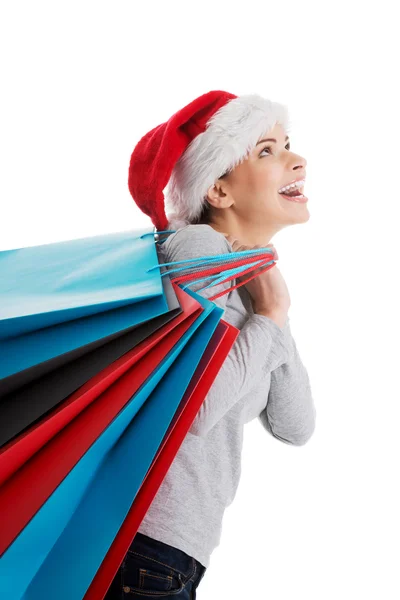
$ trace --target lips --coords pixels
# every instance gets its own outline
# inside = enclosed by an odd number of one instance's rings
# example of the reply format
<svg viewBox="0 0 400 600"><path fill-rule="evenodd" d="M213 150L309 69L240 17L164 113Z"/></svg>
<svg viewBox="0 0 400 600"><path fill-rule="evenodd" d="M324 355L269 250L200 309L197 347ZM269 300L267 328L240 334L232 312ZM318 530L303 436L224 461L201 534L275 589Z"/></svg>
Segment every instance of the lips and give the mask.
<svg viewBox="0 0 400 600"><path fill-rule="evenodd" d="M302 196L288 196L284 194L278 194L281 196L285 199L289 201L302 204L302 203L306 203L308 200L309 199L305 196L301 197Z"/></svg>

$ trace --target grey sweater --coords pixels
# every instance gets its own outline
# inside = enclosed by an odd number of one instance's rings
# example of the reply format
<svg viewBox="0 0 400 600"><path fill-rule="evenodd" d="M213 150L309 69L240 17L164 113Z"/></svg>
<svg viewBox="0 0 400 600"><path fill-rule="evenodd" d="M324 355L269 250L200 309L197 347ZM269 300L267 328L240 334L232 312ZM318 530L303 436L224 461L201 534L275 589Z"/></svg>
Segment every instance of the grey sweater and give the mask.
<svg viewBox="0 0 400 600"><path fill-rule="evenodd" d="M257 417L266 431L282 442L298 446L305 444L310 438L315 428L316 413L307 372L301 360L291 333L288 318L283 329L266 316L254 314L249 293L243 286L215 300L216 304L224 309L223 319L241 330L239 335L214 382L139 528L141 533L178 548L196 559L205 567L209 566L211 553L220 543L224 511L233 501L239 484L244 425ZM210 255L232 252L232 247L223 235L207 225L189 225L172 234L161 246L165 262L169 262ZM210 297L228 286L233 287L233 281L198 292L204 297ZM190 288L196 290L210 282L205 281Z"/></svg>

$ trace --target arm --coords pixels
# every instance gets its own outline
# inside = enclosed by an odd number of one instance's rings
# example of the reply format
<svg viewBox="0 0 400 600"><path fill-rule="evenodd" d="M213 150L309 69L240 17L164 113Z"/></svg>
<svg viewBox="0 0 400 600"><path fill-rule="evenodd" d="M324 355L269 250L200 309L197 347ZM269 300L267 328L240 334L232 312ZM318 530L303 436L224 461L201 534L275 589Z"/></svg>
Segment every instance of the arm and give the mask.
<svg viewBox="0 0 400 600"><path fill-rule="evenodd" d="M266 375L284 363L288 358L288 349L283 330L271 319L265 315L251 315L241 330L200 409L189 431L194 435L205 436L224 415ZM208 226L192 225L179 231L166 241L164 250L166 262L176 261L208 255L215 255L233 251L225 238ZM199 292L204 297L210 297L228 286L235 285L233 281ZM215 300L216 304L225 310L228 294ZM202 282L191 287L194 291L209 282Z"/></svg>
<svg viewBox="0 0 400 600"><path fill-rule="evenodd" d="M276 438L285 443L298 446L303 445L310 439L315 429L316 419L316 410L314 405L310 383L307 371L302 362L290 330L289 317L284 328L284 333L287 344L290 349L288 360L280 366L272 371L270 386L267 403L259 416L260 421L264 428Z"/></svg>
<svg viewBox="0 0 400 600"><path fill-rule="evenodd" d="M222 366L208 394L203 402L189 431L196 435L205 436L228 411L244 396L250 393L252 389L258 385L265 376L284 363L287 358L288 353L282 331L275 322L264 316L258 315L252 315L244 325Z"/></svg>

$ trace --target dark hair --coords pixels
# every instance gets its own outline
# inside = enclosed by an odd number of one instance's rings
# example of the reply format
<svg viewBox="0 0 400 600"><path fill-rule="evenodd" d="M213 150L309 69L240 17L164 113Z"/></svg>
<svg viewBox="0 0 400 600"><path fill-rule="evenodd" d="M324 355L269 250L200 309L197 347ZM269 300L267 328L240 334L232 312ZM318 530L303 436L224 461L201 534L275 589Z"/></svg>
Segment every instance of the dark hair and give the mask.
<svg viewBox="0 0 400 600"><path fill-rule="evenodd" d="M193 221L193 224L208 224L210 220L211 205L209 204L207 200L205 200L204 205L202 211L200 215L197 219Z"/></svg>

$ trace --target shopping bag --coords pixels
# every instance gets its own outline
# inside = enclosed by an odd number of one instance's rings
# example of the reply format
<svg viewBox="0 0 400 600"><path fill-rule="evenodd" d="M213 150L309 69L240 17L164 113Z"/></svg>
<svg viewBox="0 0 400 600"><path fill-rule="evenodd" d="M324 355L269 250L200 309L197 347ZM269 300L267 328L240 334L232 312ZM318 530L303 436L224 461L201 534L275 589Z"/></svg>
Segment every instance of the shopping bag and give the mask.
<svg viewBox="0 0 400 600"><path fill-rule="evenodd" d="M0 295L2 299L0 317L0 339L19 336L33 331L119 307L162 294L159 279L155 270L150 277L145 272L156 260L154 238L148 235L149 227L142 230L121 232L0 252Z"/></svg>
<svg viewBox="0 0 400 600"><path fill-rule="evenodd" d="M74 394L63 407L37 427L42 436L41 443L42 448L4 483L0 488L0 513L4 522L0 532L0 554L2 554L86 452L131 398L152 374L203 311L201 305L182 290L178 290L184 307L188 306L188 312L176 319L175 323L167 325L164 331L155 334L141 345L105 370ZM4 469L10 470L10 461L3 461ZM54 434L51 440L45 430ZM29 441L32 435L27 435L25 439ZM56 427L60 433L53 433ZM17 459L22 460L19 452Z"/></svg>
<svg viewBox="0 0 400 600"><path fill-rule="evenodd" d="M71 560L77 543L81 548L83 540L89 545L84 562L73 577L74 582L71 587L67 584L63 598L80 598L88 586L119 528L128 509L127 505L145 476L170 421L185 391L218 322L223 310L204 300L204 309L201 316L181 339L167 359L134 398L138 401L129 403L78 463L4 554L0 564L0 579L5 594L12 590L15 597L42 598L54 575L54 568L64 570L59 562L68 556ZM18 558L21 554L25 556L26 566L15 582L15 573L18 568ZM107 515L100 528L96 513L106 511ZM121 485L121 475L129 468L129 479ZM149 400L143 403L144 397L156 389ZM180 354L187 343L188 349Z"/></svg>
<svg viewBox="0 0 400 600"><path fill-rule="evenodd" d="M84 596L84 600L101 600L105 595L137 532L139 527L175 457L199 409L233 344L239 332L236 328L221 320L209 346L190 384L151 466L118 533Z"/></svg>
<svg viewBox="0 0 400 600"><path fill-rule="evenodd" d="M0 448L20 434L32 424L36 422L103 369L156 332L182 312L175 290L176 286L172 286L169 278L162 278L164 293L168 306L168 312L124 332L119 332L114 338L80 357L57 368L55 364L50 372L0 398ZM1 473L2 453L0 449L0 484L2 480Z"/></svg>
<svg viewBox="0 0 400 600"><path fill-rule="evenodd" d="M26 315L20 319L16 316L0 321L3 339L0 348L0 395L6 394L52 370L54 366L59 367L107 342L115 336L167 312L168 308L159 272L148 270L158 259L152 232L148 231L139 236L138 232L128 232L131 238L127 246L135 249L136 254L131 250L130 255L130 274L126 274L126 261L122 260L120 264L115 258L112 266L117 274L120 266L120 278L127 277L131 285L121 286L129 289L129 298L119 301L118 307L110 308L114 303L107 304L107 310L101 311L101 288L96 289L97 304L85 305L85 289L78 294L73 294L74 304L82 303L84 308L88 313L69 320L55 323L49 322L40 329L32 329L38 318L39 324L44 325L44 316L51 313ZM15 299L16 308L12 315L18 315L17 309L26 310L24 296L19 304L16 298L12 297L6 307ZM8 262L3 260L0 264L0 279L7 278L7 269L1 269ZM56 243L43 246L51 258ZM85 281L86 271L82 266L81 280ZM75 306L72 315L79 314L79 306ZM107 253L101 255L101 263L106 261ZM99 280L101 285L105 286L100 270ZM39 266L34 270L36 275L40 270ZM62 314L69 312L63 309ZM18 322L13 328L14 321ZM66 301L72 299L68 296Z"/></svg>

